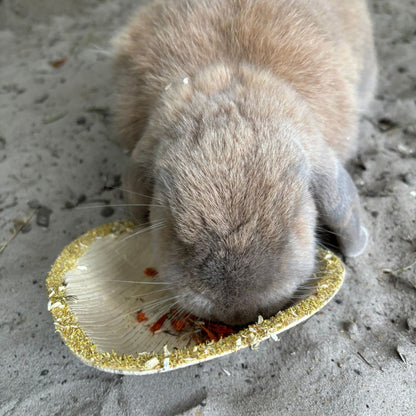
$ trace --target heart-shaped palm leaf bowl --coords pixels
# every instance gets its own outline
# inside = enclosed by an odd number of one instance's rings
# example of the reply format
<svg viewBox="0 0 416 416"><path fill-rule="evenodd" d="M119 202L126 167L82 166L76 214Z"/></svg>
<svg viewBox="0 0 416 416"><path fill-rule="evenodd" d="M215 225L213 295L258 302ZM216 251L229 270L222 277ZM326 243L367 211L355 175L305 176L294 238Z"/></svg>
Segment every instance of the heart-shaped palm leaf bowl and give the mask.
<svg viewBox="0 0 416 416"><path fill-rule="evenodd" d="M309 318L327 304L341 287L345 272L342 262L331 252L319 249L318 256L319 265L315 289L303 300L267 319L260 317L257 322L239 330L222 325L212 326L188 315L179 314L172 306L173 300L166 285L154 276L158 266L151 252L148 234L138 232L138 226L126 220L100 226L89 231L65 247L53 266L47 279L47 287L49 299L49 309L53 317L56 330L60 333L68 348L85 363L105 371L127 374L146 374L167 371L195 364L228 354L249 346L257 346L261 341L271 338L277 341L277 335Z"/></svg>

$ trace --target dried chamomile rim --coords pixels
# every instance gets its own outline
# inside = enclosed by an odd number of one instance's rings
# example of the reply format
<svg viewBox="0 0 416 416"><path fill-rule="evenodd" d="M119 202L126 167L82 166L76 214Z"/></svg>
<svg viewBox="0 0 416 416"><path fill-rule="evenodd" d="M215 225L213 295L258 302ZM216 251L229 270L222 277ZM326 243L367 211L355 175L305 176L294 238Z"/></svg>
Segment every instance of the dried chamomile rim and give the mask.
<svg viewBox="0 0 416 416"><path fill-rule="evenodd" d="M168 302L166 289L151 270L157 270L157 256L152 255L148 233L138 233L137 225L128 221L119 221L94 228L66 246L55 262L46 281L49 299L48 307L53 317L56 330L60 333L67 347L85 363L105 371L126 374L147 374L168 371L195 364L228 354L250 346L254 346L269 338L276 340L278 334L306 320L326 305L341 287L345 272L342 262L331 252L319 248L318 257L319 267L315 290L307 298L267 319L259 317L258 321L234 333L222 332L222 339L201 341L196 329L184 324L178 325L178 318L165 319L155 331L155 326Z"/></svg>

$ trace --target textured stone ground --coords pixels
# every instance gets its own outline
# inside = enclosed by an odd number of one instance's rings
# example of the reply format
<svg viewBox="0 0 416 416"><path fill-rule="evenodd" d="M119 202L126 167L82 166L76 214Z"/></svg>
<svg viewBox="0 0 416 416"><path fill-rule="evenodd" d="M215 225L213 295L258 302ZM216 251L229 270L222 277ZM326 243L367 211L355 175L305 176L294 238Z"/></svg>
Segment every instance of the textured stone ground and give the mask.
<svg viewBox="0 0 416 416"><path fill-rule="evenodd" d="M85 366L69 352L54 329L47 305L44 280L51 265L63 246L91 227L126 215L119 207L114 213L82 208L90 204L116 203L120 201L119 191L108 189L116 184L128 156L112 140L112 84L108 57L103 52L112 33L120 27L138 1L98 0L68 2L52 0L2 0L0 8L0 241L7 241L20 221L33 214L34 200L52 211L46 227L47 211L41 216L34 214L28 225L21 230L0 255L0 346L1 350L0 415L174 415L178 414L235 415L407 415L416 414L416 311L416 224L416 5L414 0L374 0L374 17L380 65L379 92L373 108L362 123L360 156L351 163L351 172L359 188L372 240L368 251L361 257L348 263L348 277L337 299L312 319L282 335L280 342L264 342L257 351L246 350L214 361L165 374L142 377L114 376ZM67 62L55 68L49 64L65 57Z"/></svg>

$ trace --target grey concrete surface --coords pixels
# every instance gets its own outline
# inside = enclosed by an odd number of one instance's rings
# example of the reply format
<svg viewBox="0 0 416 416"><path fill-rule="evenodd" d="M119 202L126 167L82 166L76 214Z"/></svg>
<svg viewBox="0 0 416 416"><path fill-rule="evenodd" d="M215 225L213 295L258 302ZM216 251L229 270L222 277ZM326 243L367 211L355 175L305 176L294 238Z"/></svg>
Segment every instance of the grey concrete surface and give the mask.
<svg viewBox="0 0 416 416"><path fill-rule="evenodd" d="M7 241L24 219L34 214L29 222L0 253L0 415L401 415L416 415L416 265L416 5L414 0L374 0L374 18L380 66L380 86L373 108L362 122L360 154L351 164L350 170L359 188L372 241L368 251L358 259L347 261L348 277L338 297L314 318L282 335L279 342L264 342L257 351L247 350L203 364L164 374L143 377L111 375L85 366L70 353L56 333L49 313L44 281L53 261L65 245L91 227L125 216L122 208L116 208L113 215L104 218L101 208L84 208L91 205L120 202L120 191L109 189L117 183L128 156L113 140L112 123L113 92L109 59L106 53L109 38L125 21L139 1L99 0L66 2L54 0L1 0L0 5L0 241ZM37 210L30 207L35 200L52 211L47 226L38 225ZM67 58L64 64L56 68L50 63Z"/></svg>

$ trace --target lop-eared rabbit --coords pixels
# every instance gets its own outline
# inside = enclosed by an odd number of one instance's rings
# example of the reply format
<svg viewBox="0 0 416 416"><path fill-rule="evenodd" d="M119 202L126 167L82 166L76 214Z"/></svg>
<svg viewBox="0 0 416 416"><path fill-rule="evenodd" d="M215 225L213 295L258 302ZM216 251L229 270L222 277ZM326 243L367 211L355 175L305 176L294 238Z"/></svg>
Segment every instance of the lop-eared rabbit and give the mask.
<svg viewBox="0 0 416 416"><path fill-rule="evenodd" d="M292 300L295 292L310 280L315 269L317 221L326 224L337 236L341 252L350 257L361 255L367 243L368 234L362 223L357 190L343 165L356 152L359 116L372 98L376 81L376 66L371 25L366 3L360 0L159 0L142 7L114 40L117 87L118 136L122 144L132 151L131 163L122 179L126 197L138 222L152 224L151 240L159 262L159 276L178 297L177 307L203 318L238 324L254 321L258 315L270 316Z"/></svg>

